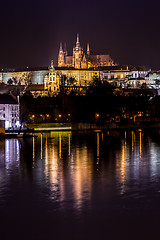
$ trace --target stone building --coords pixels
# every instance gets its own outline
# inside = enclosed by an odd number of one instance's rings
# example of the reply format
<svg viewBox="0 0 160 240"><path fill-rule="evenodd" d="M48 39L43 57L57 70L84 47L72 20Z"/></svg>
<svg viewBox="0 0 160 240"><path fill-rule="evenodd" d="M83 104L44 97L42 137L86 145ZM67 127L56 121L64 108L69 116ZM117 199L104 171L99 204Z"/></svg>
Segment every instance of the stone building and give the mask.
<svg viewBox="0 0 160 240"><path fill-rule="evenodd" d="M20 126L19 115L19 104L18 100L14 97L10 95L6 94L0 94L0 120L3 120L5 123L5 129L12 128L16 129L17 128Z"/></svg>
<svg viewBox="0 0 160 240"><path fill-rule="evenodd" d="M44 85L44 89L50 91L54 92L58 92L59 90L60 80L65 76L66 80L65 85L70 84L70 78L75 79L75 81L74 85L80 86L85 85L83 86L88 86L93 79L94 76L99 77L99 72L98 70L90 69L81 69L70 67L71 68L65 67L54 67L53 64L53 60L49 68L30 68L18 70L13 70L0 72L1 83L7 84L10 86L16 86L14 85L25 86L27 89L31 84L34 85Z"/></svg>
<svg viewBox="0 0 160 240"><path fill-rule="evenodd" d="M129 66L123 65L125 66L115 66L105 67L99 68L100 74L100 79L102 80L106 80L113 85L117 87L120 87L124 88L128 87L137 88L141 87L142 85L146 83L145 78L146 75L147 77L148 72L145 68L144 66L140 66L136 67Z"/></svg>
<svg viewBox="0 0 160 240"><path fill-rule="evenodd" d="M76 46L73 49L73 54L72 56L68 56L67 53L67 51L62 49L62 44L61 42L59 51L58 60L58 66L61 67L72 67L80 69L83 68L90 68L102 66L112 66L116 65L112 59L111 58L109 54L101 55L91 55L90 52L90 48L88 43L87 46L87 50L86 55L83 50L83 49L80 44L79 37L78 33L77 36Z"/></svg>
<svg viewBox="0 0 160 240"><path fill-rule="evenodd" d="M145 78L146 82L147 85L151 88L160 89L160 71L150 71Z"/></svg>

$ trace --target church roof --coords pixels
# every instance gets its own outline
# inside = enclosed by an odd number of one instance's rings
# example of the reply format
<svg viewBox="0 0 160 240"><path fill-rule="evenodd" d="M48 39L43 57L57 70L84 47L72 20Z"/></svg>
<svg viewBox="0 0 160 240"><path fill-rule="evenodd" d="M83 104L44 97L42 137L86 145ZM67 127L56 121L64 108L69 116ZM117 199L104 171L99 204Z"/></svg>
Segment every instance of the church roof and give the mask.
<svg viewBox="0 0 160 240"><path fill-rule="evenodd" d="M23 68L17 69L19 68L15 69L4 69L0 71L1 72L5 72L3 73L8 72L23 72L38 71L48 71L48 67L25 67L27 68Z"/></svg>
<svg viewBox="0 0 160 240"><path fill-rule="evenodd" d="M107 62L111 61L110 55L108 54L104 55L90 55L90 57L89 58L93 61L97 61L98 60L103 62Z"/></svg>
<svg viewBox="0 0 160 240"><path fill-rule="evenodd" d="M20 93L21 92L24 90L25 86L23 85L10 85L2 83L0 85L0 93L3 94L9 94L7 93L11 92L16 96L18 96Z"/></svg>
<svg viewBox="0 0 160 240"><path fill-rule="evenodd" d="M131 68L131 71L147 71L145 67L146 66L138 66Z"/></svg>
<svg viewBox="0 0 160 240"><path fill-rule="evenodd" d="M120 65L116 66L101 66L97 68L101 71L105 70L108 71L129 71L131 70L127 67L129 66L123 65Z"/></svg>
<svg viewBox="0 0 160 240"><path fill-rule="evenodd" d="M26 89L26 91L44 91L44 84L33 84L29 85Z"/></svg>
<svg viewBox="0 0 160 240"><path fill-rule="evenodd" d="M72 64L72 56L66 56L65 59L65 63L68 64Z"/></svg>
<svg viewBox="0 0 160 240"><path fill-rule="evenodd" d="M55 70L59 71L57 70L61 71L62 70L68 70L81 71L94 71L92 70L97 71L98 71L96 68L96 70L93 68L85 68L87 69L81 68L67 67L55 67Z"/></svg>

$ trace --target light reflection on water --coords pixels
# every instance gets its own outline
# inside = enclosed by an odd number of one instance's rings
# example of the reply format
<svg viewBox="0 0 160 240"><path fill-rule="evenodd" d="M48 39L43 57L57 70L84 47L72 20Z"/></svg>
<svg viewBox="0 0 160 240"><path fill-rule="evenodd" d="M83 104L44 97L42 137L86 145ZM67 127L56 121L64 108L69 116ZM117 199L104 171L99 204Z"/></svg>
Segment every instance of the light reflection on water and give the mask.
<svg viewBox="0 0 160 240"><path fill-rule="evenodd" d="M109 217L112 211L116 217L127 214L132 215L142 213L142 209L151 213L159 214L160 210L157 204L160 199L159 193L160 191L160 149L159 134L141 131L107 132L78 132L62 132L40 133L35 137L28 139L8 139L0 141L0 206L7 207L20 199L22 206L29 202L32 209L43 209L47 217L53 217L51 213L55 210L60 214L69 214L74 213L81 217L85 214L88 214L88 221L93 224L92 220L98 217L105 218ZM39 214L38 210L34 210L34 215Z"/></svg>
<svg viewBox="0 0 160 240"><path fill-rule="evenodd" d="M72 142L72 132L54 132L46 134L44 133L38 134L38 137L34 137L28 141L32 142L28 151L32 152L32 168L35 168L39 166L38 162L41 160L42 164L40 165L44 174L45 179L50 185L51 192L59 191L61 202L65 199L66 177L72 188L73 195L75 199L76 205L80 207L84 194L85 194L84 199L90 198L92 190L92 182L94 178L94 169L96 165L103 163L108 160L112 160L112 165L114 166L117 178L117 183L121 185L121 194L125 193L125 186L127 186L127 182L132 178L137 181L141 174L145 174L149 173L148 177L158 177L159 171L159 145L148 138L146 144L149 146L143 146L144 133L141 130L137 132L132 131L130 132L124 132L124 137L118 133L114 134L110 133L110 139L107 134L99 132L90 134L93 145L88 145L89 140L85 140L85 135L81 134L81 138L83 135L83 143L78 143L78 134L76 134L76 143ZM6 139L4 142L2 139L0 148L1 154L1 170L5 169L8 175L15 172L20 166L20 150L21 152L21 157L26 158L23 155L23 145L25 145L25 141L16 139ZM110 155L115 155L110 159L105 159L106 150L106 146ZM111 137L113 141L111 146L107 148L107 143L109 143ZM104 168L101 168L101 173L106 170L104 164ZM120 141L119 143L113 144L116 139Z"/></svg>
<svg viewBox="0 0 160 240"><path fill-rule="evenodd" d="M135 131L120 133L111 133L99 132L84 134L80 133L80 135L69 132L61 132L41 133L31 139L25 140L11 139L1 140L0 150L1 152L1 156L0 167L1 171L5 171L7 175L12 174L17 174L17 171L24 170L27 159L23 153L23 146L25 149L25 141L29 142L27 151L31 153L32 151L32 160L30 159L32 166L33 176L35 171L36 181L39 182L45 186L45 182L50 189L50 198L55 199L61 202L66 201L71 195L72 201L74 198L74 208L81 208L84 200L90 200L92 193L93 184L95 180L96 172L99 171L98 179L105 175L104 183L107 179L107 170L111 173L106 167L106 163L110 161L112 173L112 178L115 178L117 184L122 195L127 191L129 182L132 181L138 182L142 177L146 177L147 181L155 179L159 179L160 167L159 153L160 149L158 143L154 142L150 137L140 130L136 132ZM145 144L144 142L144 138L146 138ZM74 139L71 138L74 134ZM37 178L41 175L40 179ZM70 194L67 194L68 190Z"/></svg>
<svg viewBox="0 0 160 240"><path fill-rule="evenodd" d="M67 133L61 132L63 133L58 133L52 134L48 139L48 136L44 134L44 139L43 137L45 152L45 167L44 165L45 181L49 184L50 192L50 198L54 200L59 201L62 203L68 201L69 198L73 201L73 205L77 210L81 209L84 199L89 200L91 194L92 182L92 155L88 151L87 145L83 143L83 146L77 146L76 148L72 148L71 141L72 141L71 132ZM65 151L65 155L63 154ZM42 146L41 149L42 152ZM43 153L40 154L43 155Z"/></svg>

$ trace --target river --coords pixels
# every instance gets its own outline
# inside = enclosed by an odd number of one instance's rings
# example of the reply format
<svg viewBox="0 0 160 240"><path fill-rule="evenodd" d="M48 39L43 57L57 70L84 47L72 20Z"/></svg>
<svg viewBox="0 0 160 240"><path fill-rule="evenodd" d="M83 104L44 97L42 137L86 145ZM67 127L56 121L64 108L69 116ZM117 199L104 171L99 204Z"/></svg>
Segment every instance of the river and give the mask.
<svg viewBox="0 0 160 240"><path fill-rule="evenodd" d="M134 131L112 131L74 132L61 132L39 133L36 137L25 139L10 139L0 140L0 240L17 239L25 240L26 239L46 240L55 239L86 240L93 239L158 239L159 234L160 206L160 135L159 131L144 131L140 130Z"/></svg>

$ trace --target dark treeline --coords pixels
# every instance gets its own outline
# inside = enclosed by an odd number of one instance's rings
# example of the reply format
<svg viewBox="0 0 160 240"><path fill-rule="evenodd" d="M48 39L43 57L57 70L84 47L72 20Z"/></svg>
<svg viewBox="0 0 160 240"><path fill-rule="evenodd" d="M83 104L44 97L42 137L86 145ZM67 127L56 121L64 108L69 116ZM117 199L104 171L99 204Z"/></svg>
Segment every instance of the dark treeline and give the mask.
<svg viewBox="0 0 160 240"><path fill-rule="evenodd" d="M62 90L59 95L55 97L42 97L34 98L31 94L27 93L21 97L20 101L21 111L21 121L27 123L54 122L87 122L91 123L104 124L108 122L119 121L123 122L128 121L132 121L139 118L144 119L154 117L160 117L160 106L159 102L160 98L159 96L152 98L144 93L138 96L129 95L125 96L122 92L122 89L117 89L112 86L107 82L102 82L97 79L95 79L88 89L85 95L76 95L76 93L72 91L68 95Z"/></svg>

